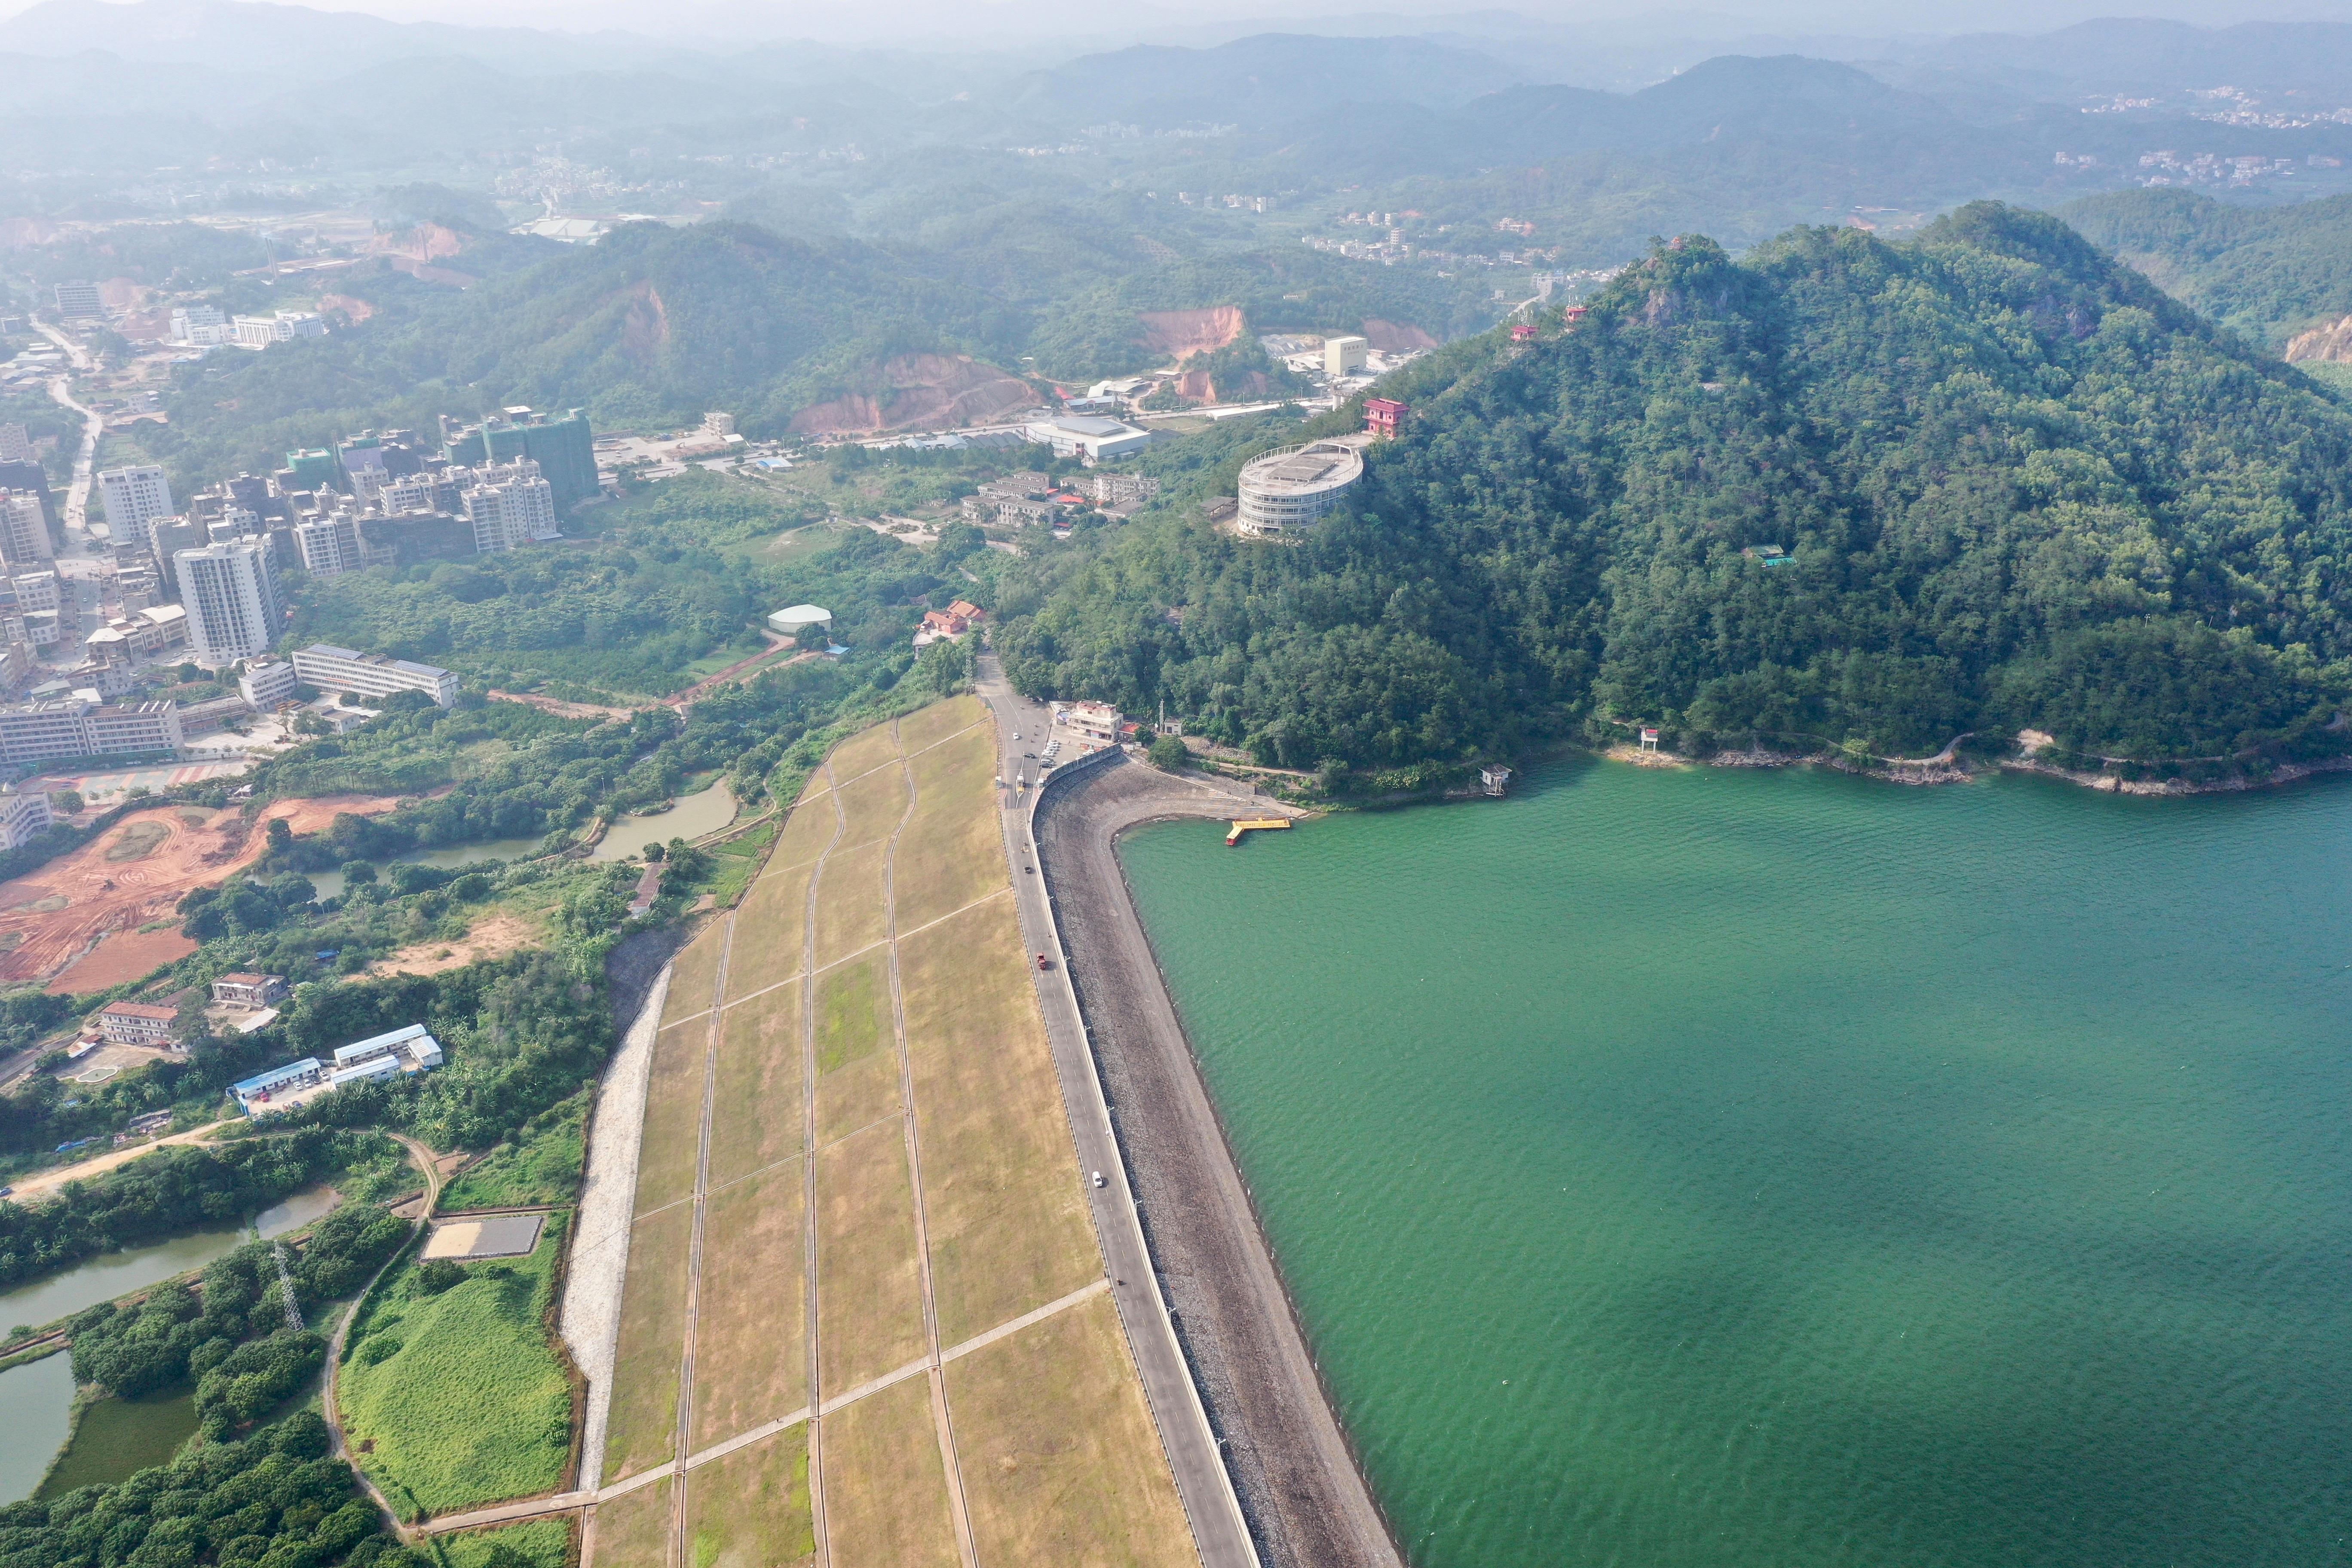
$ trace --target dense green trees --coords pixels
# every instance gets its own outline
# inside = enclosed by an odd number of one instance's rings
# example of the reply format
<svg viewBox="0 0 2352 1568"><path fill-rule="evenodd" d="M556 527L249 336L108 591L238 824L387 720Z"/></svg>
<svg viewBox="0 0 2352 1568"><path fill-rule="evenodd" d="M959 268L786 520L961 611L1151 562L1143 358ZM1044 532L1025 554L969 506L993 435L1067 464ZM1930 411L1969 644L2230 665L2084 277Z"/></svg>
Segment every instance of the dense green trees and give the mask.
<svg viewBox="0 0 2352 1568"><path fill-rule="evenodd" d="M2147 758L2336 749L2332 720L2352 645L2338 585L2352 568L2352 416L2291 370L2260 360L2050 218L1979 203L1899 247L1852 230L1798 230L1737 263L1705 239L1664 246L1607 289L1583 319L1528 353L1496 346L1449 386L1421 376L1410 437L1374 454L1358 501L1294 546L1237 542L1172 515L1008 586L1000 644L1024 689L1103 696L1141 711L1163 699L1200 728L1287 766L1393 767L1502 751L1587 724L1664 723L1696 744L1798 734L1906 755L1967 729L2049 729L2071 750Z"/></svg>
<svg viewBox="0 0 2352 1568"><path fill-rule="evenodd" d="M194 1447L169 1466L142 1470L118 1485L85 1487L58 1498L0 1507L0 1568L191 1568L196 1563L315 1568L404 1568L418 1561L397 1544L359 1491L350 1466L331 1457L328 1429L315 1412L300 1411L241 1442L210 1442Z"/></svg>
<svg viewBox="0 0 2352 1568"><path fill-rule="evenodd" d="M2114 192L2074 202L2059 214L2093 242L2145 269L2176 296L2223 323L2275 350L2294 332L2352 313L2352 196L2338 195L2301 203L2260 206L2228 205L2190 190L2175 187Z"/></svg>
<svg viewBox="0 0 2352 1568"><path fill-rule="evenodd" d="M212 1146L177 1145L161 1149L86 1182L68 1183L56 1199L36 1205L0 1204L0 1285L13 1284L96 1253L196 1227L233 1226L348 1161L360 1152L352 1134L311 1128L283 1136L248 1139Z"/></svg>

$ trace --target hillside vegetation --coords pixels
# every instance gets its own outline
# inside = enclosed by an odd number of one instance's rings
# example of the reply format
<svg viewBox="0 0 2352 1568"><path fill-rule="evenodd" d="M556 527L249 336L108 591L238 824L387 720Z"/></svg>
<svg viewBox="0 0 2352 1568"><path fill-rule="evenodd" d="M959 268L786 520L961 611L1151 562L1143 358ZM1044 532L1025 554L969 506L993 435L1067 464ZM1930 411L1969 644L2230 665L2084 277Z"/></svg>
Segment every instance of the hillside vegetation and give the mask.
<svg viewBox="0 0 2352 1568"><path fill-rule="evenodd" d="M2335 196L2276 208L2230 205L2185 189L2161 188L2113 193L2074 203L2059 210L2084 236L2141 269L2173 295L2274 351L2298 331L2352 314L2352 196Z"/></svg>
<svg viewBox="0 0 2352 1568"><path fill-rule="evenodd" d="M1358 504L1294 547L1232 541L1171 510L1090 557L1006 587L1000 642L1021 686L1169 710L1280 764L1391 769L1510 750L1576 730L1655 722L1697 748L1793 735L1912 755L1967 731L2041 728L2077 750L2153 760L2329 750L2352 637L2336 588L2352 561L2352 414L2289 367L2262 360L2048 216L1979 203L1897 247L1854 230L1797 229L1740 261L1702 238L1661 247L1606 289L1584 320L1522 354L1486 341L1421 366L1410 435L1375 454ZM1771 569L1742 552L1768 544L1793 557Z"/></svg>

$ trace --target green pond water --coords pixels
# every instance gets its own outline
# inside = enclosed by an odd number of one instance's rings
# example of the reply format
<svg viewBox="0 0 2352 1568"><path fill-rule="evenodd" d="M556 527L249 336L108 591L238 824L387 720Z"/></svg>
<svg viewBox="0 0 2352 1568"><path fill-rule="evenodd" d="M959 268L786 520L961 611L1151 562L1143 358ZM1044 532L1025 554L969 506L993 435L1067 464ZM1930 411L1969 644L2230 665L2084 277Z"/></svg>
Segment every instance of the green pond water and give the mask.
<svg viewBox="0 0 2352 1568"><path fill-rule="evenodd" d="M195 1426L192 1391L136 1402L106 1401L92 1406L75 1429L70 1415L75 1392L68 1354L61 1353L0 1373L0 1504L30 1497L72 1431L73 1447L58 1467L76 1477L71 1485L122 1479L142 1466L162 1462ZM320 1186L295 1193L255 1216L250 1228L197 1232L94 1258L65 1271L0 1295L0 1324L40 1325L198 1268L257 1235L267 1239L298 1228L331 1210L338 1196L331 1187Z"/></svg>
<svg viewBox="0 0 2352 1568"><path fill-rule="evenodd" d="M2140 801L2024 779L1908 790L1817 772L1654 771L1581 762L1534 769L1506 801L1335 817L1225 849L1220 824L1144 828L1122 848L1145 918L1374 1489L1423 1568L1557 1563L1650 1568L2140 1565L2318 1568L2352 1558L2352 789L2342 780L2249 796Z"/></svg>

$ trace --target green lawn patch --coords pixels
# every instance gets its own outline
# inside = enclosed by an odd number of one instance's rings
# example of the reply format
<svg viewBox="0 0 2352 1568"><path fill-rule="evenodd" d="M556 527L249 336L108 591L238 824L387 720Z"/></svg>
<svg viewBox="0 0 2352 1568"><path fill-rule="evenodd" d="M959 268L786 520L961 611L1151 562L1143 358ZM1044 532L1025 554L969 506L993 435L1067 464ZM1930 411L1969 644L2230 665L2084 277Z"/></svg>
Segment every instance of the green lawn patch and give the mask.
<svg viewBox="0 0 2352 1568"><path fill-rule="evenodd" d="M471 1531L433 1539L431 1552L441 1568L566 1568L571 1550L572 1525L567 1519L541 1519L493 1531Z"/></svg>
<svg viewBox="0 0 2352 1568"><path fill-rule="evenodd" d="M756 873L768 848L776 837L780 824L772 819L751 828L731 840L705 849L709 869L695 884L696 891L713 893L719 907L734 906Z"/></svg>
<svg viewBox="0 0 2352 1568"><path fill-rule="evenodd" d="M438 1514L555 1489L562 1482L573 1415L571 1389L550 1340L547 1322L565 1216L557 1215L530 1257L465 1265L463 1279L436 1293L430 1276L411 1261L373 1302L345 1356L339 1390L345 1423L354 1446L373 1445L359 1460L398 1510Z"/></svg>
<svg viewBox="0 0 2352 1568"><path fill-rule="evenodd" d="M583 1163L584 1126L591 1091L583 1090L530 1121L516 1142L498 1144L482 1162L462 1173L445 1188L439 1205L440 1211L559 1203L570 1200L578 1192Z"/></svg>

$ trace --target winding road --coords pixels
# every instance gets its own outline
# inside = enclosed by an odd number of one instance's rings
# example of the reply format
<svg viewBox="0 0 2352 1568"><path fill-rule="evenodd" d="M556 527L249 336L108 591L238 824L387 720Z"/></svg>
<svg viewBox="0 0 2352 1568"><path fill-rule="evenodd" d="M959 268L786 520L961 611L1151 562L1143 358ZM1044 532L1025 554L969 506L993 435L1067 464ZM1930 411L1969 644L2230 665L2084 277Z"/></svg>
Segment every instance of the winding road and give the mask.
<svg viewBox="0 0 2352 1568"><path fill-rule="evenodd" d="M337 1401L337 1376L351 1326L383 1274L401 1261L407 1252L404 1246L383 1264L344 1310L330 1340L323 1375L321 1401L323 1416L331 1435L331 1456L345 1460L366 1493L404 1542L411 1537L408 1527L350 1451ZM425 1194L414 1225L418 1235L430 1224L443 1184L433 1152L416 1140L397 1132L390 1135L402 1144L425 1179Z"/></svg>
<svg viewBox="0 0 2352 1568"><path fill-rule="evenodd" d="M94 477L95 452L105 424L103 415L76 401L71 393L71 373L58 375L46 384L51 400L83 416L84 426L62 521L67 531L88 531L87 506ZM38 331L66 353L73 370L86 372L95 368L86 349L56 328L46 323L36 323Z"/></svg>

